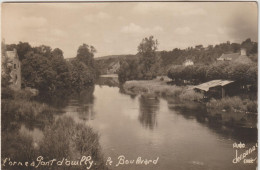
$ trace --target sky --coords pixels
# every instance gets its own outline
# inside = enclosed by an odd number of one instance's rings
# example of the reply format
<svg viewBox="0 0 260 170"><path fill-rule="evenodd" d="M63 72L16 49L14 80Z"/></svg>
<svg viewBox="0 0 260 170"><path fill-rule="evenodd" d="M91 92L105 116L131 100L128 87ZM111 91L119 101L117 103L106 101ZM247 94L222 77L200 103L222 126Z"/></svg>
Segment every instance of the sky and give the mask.
<svg viewBox="0 0 260 170"><path fill-rule="evenodd" d="M226 42L227 41L240 43L249 37L254 41L258 41L258 32L257 3L253 2L97 2L95 3L3 3L1 11L2 21L2 39L4 39L6 44L22 42L29 42L32 46L47 45L53 48L60 48L64 53L64 58L70 58L75 57L79 46L83 44L93 45L97 50L95 57L99 57L108 55L127 54L137 54L137 47L143 38L153 35L159 42L158 50L171 50L175 48L184 48L201 44L205 46Z"/></svg>

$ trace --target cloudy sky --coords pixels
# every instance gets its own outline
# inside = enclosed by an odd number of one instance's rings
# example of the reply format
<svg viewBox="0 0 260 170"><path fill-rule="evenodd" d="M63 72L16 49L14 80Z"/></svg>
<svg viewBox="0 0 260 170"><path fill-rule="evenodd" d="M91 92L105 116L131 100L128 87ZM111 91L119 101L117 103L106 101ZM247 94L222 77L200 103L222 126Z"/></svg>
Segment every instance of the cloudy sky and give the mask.
<svg viewBox="0 0 260 170"><path fill-rule="evenodd" d="M65 58L75 57L77 49L81 44L85 43L94 46L97 50L96 57L114 54L133 54L137 53L137 47L143 38L152 35L159 41L159 50L171 50L175 48L183 48L200 44L206 46L210 44L215 44L228 41L240 43L248 37L257 42L257 4L253 2L152 2L148 3L144 2L140 2L102 3L16 3L2 4L2 36L7 44L14 43L18 43L19 41L28 42L33 46L43 45L48 45L53 48L59 48L63 50Z"/></svg>

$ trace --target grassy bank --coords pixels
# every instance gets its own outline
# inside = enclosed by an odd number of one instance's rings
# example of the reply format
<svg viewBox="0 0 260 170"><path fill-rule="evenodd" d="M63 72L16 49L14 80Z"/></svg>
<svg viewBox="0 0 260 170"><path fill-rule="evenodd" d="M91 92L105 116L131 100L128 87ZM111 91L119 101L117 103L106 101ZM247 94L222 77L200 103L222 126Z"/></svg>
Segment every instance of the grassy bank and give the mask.
<svg viewBox="0 0 260 170"><path fill-rule="evenodd" d="M234 96L236 97L226 97L219 100L211 99L206 105L209 115L210 120L214 121L215 122L220 122L224 124L248 128L257 128L257 101L253 101L248 99L241 99L240 97Z"/></svg>
<svg viewBox="0 0 260 170"><path fill-rule="evenodd" d="M179 98L181 100L189 100L196 101L203 98L202 94L198 93L197 93L189 86L185 86L168 85L167 83L168 79L163 79L156 78L158 79L148 80L141 80L137 81L137 80L132 81L128 81L123 85L124 91L126 94L135 95L139 95L139 94L143 95L147 95L147 94L160 97L160 96L175 97Z"/></svg>
<svg viewBox="0 0 260 170"><path fill-rule="evenodd" d="M257 101L253 101L248 99L242 99L237 96L233 97L226 97L218 100L212 99L205 104L207 111L209 120L213 123L218 123L230 125L237 125L241 127L247 127L252 128L256 127L257 117ZM167 100L171 100L171 98L180 102L185 106L187 105L187 101L191 102L192 101L199 101L203 99L203 95L194 91L191 86L185 86L168 85L167 80L153 79L155 80L131 81L127 81L123 86L125 93L132 95L140 95L150 97L161 97L159 96L167 97ZM197 110L192 112L197 113Z"/></svg>
<svg viewBox="0 0 260 170"><path fill-rule="evenodd" d="M90 127L82 124L76 123L72 118L63 116L59 119L55 119L55 115L60 114L59 110L49 106L49 105L37 102L32 99L32 94L25 90L15 92L9 89L2 89L1 115L2 125L1 131L2 143L1 150L2 148L2 158L11 158L11 160L19 161L23 162L36 160L37 157L41 155L45 158L53 159L53 158L57 159L68 158L72 160L76 160L83 156L91 156L93 161L96 163L91 169L106 169L100 147L98 134ZM28 130L39 129L42 134L40 141L36 140L28 133L23 132L19 129L24 125ZM73 167L69 167L65 166L51 167L55 169L86 169L85 165ZM28 169L25 167L8 166L8 162L4 169ZM40 167L37 169L46 169L46 167Z"/></svg>
<svg viewBox="0 0 260 170"><path fill-rule="evenodd" d="M220 100L211 99L207 104L207 108L214 110L220 110L224 112L232 111L237 112L255 113L257 113L257 101L253 101L248 99L241 99L240 97L234 96L236 97L227 97L223 98Z"/></svg>

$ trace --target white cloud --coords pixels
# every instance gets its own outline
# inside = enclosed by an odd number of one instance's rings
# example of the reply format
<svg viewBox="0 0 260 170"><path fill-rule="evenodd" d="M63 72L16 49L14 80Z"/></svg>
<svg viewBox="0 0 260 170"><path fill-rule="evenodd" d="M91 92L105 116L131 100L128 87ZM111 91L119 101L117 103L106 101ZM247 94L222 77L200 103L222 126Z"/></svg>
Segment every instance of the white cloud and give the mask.
<svg viewBox="0 0 260 170"><path fill-rule="evenodd" d="M124 26L121 30L122 32L127 33L139 33L144 31L141 26L137 25L133 23L128 24L130 25Z"/></svg>
<svg viewBox="0 0 260 170"><path fill-rule="evenodd" d="M151 14L158 13L162 14L163 13L167 13L173 15L173 16L178 15L184 16L199 15L206 15L207 13L205 10L198 6L195 6L191 4L185 3L184 4L176 2L170 2L168 3L162 2L158 3L138 3L133 9L134 12L141 14Z"/></svg>
<svg viewBox="0 0 260 170"><path fill-rule="evenodd" d="M182 13L181 14L185 16L186 14L187 16L194 15L206 15L206 11L205 10L200 8L195 8L197 9L193 9L186 11L182 11Z"/></svg>
<svg viewBox="0 0 260 170"><path fill-rule="evenodd" d="M91 14L87 15L84 17L86 21L92 22L100 20L104 20L109 19L112 17L108 14L103 12L100 12L96 14Z"/></svg>
<svg viewBox="0 0 260 170"><path fill-rule="evenodd" d="M152 28L144 28L140 26L133 23L130 23L129 25L122 27L121 32L126 33L155 33L162 32L163 30L163 28L159 26L156 26Z"/></svg>
<svg viewBox="0 0 260 170"><path fill-rule="evenodd" d="M174 31L176 34L185 35L190 33L193 31L189 28L191 27L179 27L174 30Z"/></svg>
<svg viewBox="0 0 260 170"><path fill-rule="evenodd" d="M65 32L59 29L53 29L52 31L51 29L51 34L54 36L60 37L64 37L66 35Z"/></svg>
<svg viewBox="0 0 260 170"><path fill-rule="evenodd" d="M228 34L234 30L233 28L225 27L219 27L217 30L219 34Z"/></svg>
<svg viewBox="0 0 260 170"><path fill-rule="evenodd" d="M108 14L103 12L99 12L97 15L97 18L102 19L108 19L112 17Z"/></svg>
<svg viewBox="0 0 260 170"><path fill-rule="evenodd" d="M122 21L126 20L124 17L120 16L119 16L116 18L120 21Z"/></svg>
<svg viewBox="0 0 260 170"><path fill-rule="evenodd" d="M24 27L36 28L43 27L47 25L47 19L43 17L39 17L32 16L28 17L22 17L19 22L20 22L21 26Z"/></svg>

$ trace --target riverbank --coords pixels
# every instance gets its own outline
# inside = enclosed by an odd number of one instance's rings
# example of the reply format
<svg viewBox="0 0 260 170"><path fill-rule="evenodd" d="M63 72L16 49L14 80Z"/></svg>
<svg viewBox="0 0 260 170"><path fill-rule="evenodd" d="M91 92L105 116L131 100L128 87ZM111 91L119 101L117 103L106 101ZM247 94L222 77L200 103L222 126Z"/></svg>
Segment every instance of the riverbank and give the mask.
<svg viewBox="0 0 260 170"><path fill-rule="evenodd" d="M208 115L209 120L217 123L248 128L256 128L257 118L257 101L253 101L248 99L242 99L236 96L232 97L226 97L222 99L217 100L213 99L205 103L201 103L201 105L205 105ZM194 91L192 86L183 86L169 85L166 83L170 80L164 79L160 79L158 78L153 80L127 81L123 86L124 92L130 95L140 95L145 97L154 98L160 97L173 98L181 103L197 101L201 101L203 99L203 95Z"/></svg>
<svg viewBox="0 0 260 170"><path fill-rule="evenodd" d="M170 80L166 78L155 78L157 79L149 80L139 80L127 81L123 86L123 88L125 93L131 95L147 95L155 97L175 97L181 100L188 101L186 100L193 101L197 101L203 98L203 94L197 93L193 90L192 86L183 86L169 85L166 83Z"/></svg>
<svg viewBox="0 0 260 170"><path fill-rule="evenodd" d="M106 169L101 151L101 148L99 142L99 135L90 127L80 123L75 122L71 117L56 117L63 113L60 109L52 107L47 104L38 102L32 99L33 94L27 90L14 91L8 88L2 88L1 104L2 134L2 158L10 158L11 160L22 161L33 161L40 155L44 157L48 157L57 159L61 159L64 157L69 157L72 159L76 159L81 155L89 155L95 163L95 167L98 169ZM31 132L35 130L39 136L36 140ZM70 147L75 146L77 147Z"/></svg>

